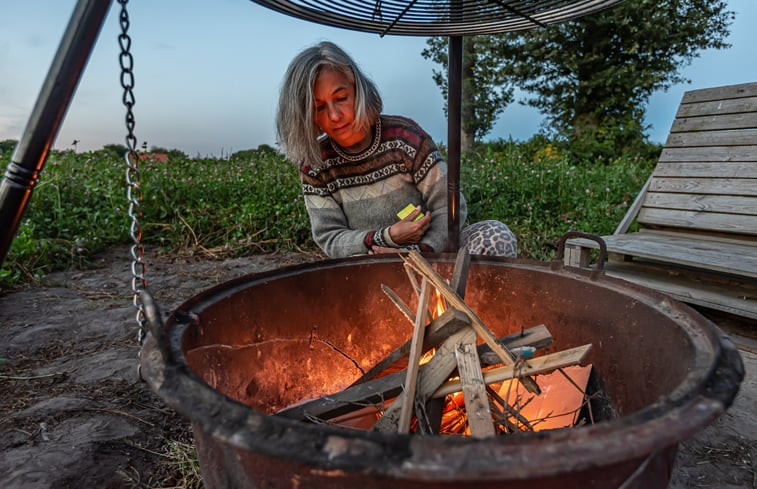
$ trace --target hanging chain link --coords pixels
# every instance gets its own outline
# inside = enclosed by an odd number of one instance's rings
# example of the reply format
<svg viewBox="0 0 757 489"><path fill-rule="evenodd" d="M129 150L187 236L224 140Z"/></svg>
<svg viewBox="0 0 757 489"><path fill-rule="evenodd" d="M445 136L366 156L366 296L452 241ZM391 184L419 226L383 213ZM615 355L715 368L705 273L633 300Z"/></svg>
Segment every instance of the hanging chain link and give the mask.
<svg viewBox="0 0 757 489"><path fill-rule="evenodd" d="M134 84L133 65L133 58L130 52L131 42L128 32L130 22L126 6L129 0L117 0L121 7L119 19L122 33L117 37L121 50L119 58L121 70L120 82L123 89L123 103L126 109L126 115L125 120L127 132L126 139L127 151L125 155L128 210L128 215L131 220L130 233L133 243L130 249L132 260L131 268L132 278L133 304L137 310L136 318L139 328L137 338L141 347L146 335L144 307L138 294L148 286L145 278L146 266L144 262L144 248L142 244L142 232L141 225L139 220L142 216L141 204L142 200L141 181L139 166L139 156L137 150L137 140L134 134L135 118L132 110L135 103L133 91Z"/></svg>

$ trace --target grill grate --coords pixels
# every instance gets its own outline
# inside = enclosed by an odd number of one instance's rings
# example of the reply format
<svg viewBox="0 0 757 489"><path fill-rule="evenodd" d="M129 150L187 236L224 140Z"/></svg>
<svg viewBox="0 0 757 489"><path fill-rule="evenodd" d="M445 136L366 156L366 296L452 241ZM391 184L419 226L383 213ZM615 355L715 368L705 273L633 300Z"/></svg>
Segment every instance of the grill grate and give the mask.
<svg viewBox="0 0 757 489"><path fill-rule="evenodd" d="M594 12L611 6L623 0L376 0L251 0L261 5L294 17L331 26L383 35L454 36L485 34L492 34L529 29L534 27L557 23Z"/></svg>

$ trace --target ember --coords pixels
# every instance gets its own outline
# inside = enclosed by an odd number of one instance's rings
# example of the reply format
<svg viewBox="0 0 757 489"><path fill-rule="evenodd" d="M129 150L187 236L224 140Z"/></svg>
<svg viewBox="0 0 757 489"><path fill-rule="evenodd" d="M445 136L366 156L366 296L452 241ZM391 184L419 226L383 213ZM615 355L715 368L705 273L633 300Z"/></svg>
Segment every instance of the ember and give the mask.
<svg viewBox="0 0 757 489"><path fill-rule="evenodd" d="M551 345L551 334L541 325L539 333L514 335L499 339L463 300L470 257L464 248L458 254L450 283L444 280L419 253L411 252L402 260L418 305L415 312L389 287L382 285L382 290L413 324L413 336L344 391L292 406L279 412L279 416L321 423L332 423L389 433L464 434L480 438L502 433L573 426L581 407L590 405L585 391L591 367L574 367L584 361L591 348L589 344L531 359L536 349ZM402 361L408 362L406 370L390 375L385 374ZM557 370L559 375L541 376L543 390L532 376ZM433 296L437 307L429 307ZM484 344L477 346L479 336Z"/></svg>

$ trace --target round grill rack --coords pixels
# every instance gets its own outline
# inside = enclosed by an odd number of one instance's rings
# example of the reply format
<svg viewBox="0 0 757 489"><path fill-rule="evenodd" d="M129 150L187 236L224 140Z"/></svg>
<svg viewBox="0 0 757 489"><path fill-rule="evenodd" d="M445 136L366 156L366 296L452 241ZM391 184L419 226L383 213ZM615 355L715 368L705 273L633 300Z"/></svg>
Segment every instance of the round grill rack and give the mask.
<svg viewBox="0 0 757 489"><path fill-rule="evenodd" d="M398 0L250 0L261 5L297 18L331 26L383 35L455 36L504 33L557 23L594 12L615 5L620 0Z"/></svg>

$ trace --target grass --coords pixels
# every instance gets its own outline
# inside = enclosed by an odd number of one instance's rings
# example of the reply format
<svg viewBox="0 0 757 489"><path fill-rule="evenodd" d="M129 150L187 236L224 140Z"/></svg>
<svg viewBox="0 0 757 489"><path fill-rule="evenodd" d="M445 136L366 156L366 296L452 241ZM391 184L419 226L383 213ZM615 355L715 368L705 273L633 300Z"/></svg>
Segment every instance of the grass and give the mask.
<svg viewBox="0 0 757 489"><path fill-rule="evenodd" d="M282 251L314 251L296 168L268 145L257 149L238 152L227 159L189 158L174 150L167 163L148 160L140 163L142 188L141 219L144 243L170 253L193 253L218 258ZM555 244L563 233L571 229L603 234L612 232L655 165L652 160L622 157L614 161L574 163L567 152L545 138L537 137L524 143L504 141L484 144L464 159L461 171L461 187L468 203L468 222L495 218L508 224L518 237L521 257L547 261L555 256ZM86 153L52 151L0 272L0 284L6 287L39 279L51 271L74 267L86 267L93 255L115 245L131 243L123 157L105 149ZM0 164L7 166L11 151L0 154Z"/></svg>

